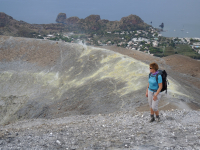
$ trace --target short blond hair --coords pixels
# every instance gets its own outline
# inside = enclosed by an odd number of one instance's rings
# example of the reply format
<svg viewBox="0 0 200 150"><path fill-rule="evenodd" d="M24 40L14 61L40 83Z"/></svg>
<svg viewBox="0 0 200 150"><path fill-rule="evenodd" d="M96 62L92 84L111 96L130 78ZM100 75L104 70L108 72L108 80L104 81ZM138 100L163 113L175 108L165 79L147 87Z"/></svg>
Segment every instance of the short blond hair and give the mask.
<svg viewBox="0 0 200 150"><path fill-rule="evenodd" d="M158 64L154 62L150 64L150 68L154 69L156 71L159 69Z"/></svg>

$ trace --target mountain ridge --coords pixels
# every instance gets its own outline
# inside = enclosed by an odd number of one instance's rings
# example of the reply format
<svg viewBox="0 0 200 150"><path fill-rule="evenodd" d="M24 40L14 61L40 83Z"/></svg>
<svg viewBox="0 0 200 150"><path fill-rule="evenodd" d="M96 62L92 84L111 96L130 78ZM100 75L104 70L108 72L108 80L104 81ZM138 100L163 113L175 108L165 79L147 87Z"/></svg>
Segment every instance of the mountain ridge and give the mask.
<svg viewBox="0 0 200 150"><path fill-rule="evenodd" d="M56 19L57 23L45 24L30 24L26 22L21 20L19 21L8 15L3 12L0 12L0 35L14 36L25 37L34 37L34 34L38 33L47 35L47 34L63 32L73 32L71 31L87 33L96 32L110 31L110 32L114 31L123 30L134 30L145 29L151 26L149 25L148 25L139 17L135 15L130 15L126 17L124 17L119 21L111 21L103 19L101 19L99 15L91 15L87 17L84 19L80 19L77 17L73 17L67 18L66 14L62 13L58 14L57 18Z"/></svg>

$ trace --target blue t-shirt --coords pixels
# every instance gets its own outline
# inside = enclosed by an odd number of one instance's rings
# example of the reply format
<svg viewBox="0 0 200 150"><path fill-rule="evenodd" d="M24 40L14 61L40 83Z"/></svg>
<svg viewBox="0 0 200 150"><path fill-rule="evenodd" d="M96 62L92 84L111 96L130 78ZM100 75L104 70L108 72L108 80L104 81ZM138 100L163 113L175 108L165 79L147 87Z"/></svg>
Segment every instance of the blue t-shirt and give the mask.
<svg viewBox="0 0 200 150"><path fill-rule="evenodd" d="M154 92L157 91L159 87L158 83L163 83L162 82L162 78L161 75L158 75L158 82L156 80L156 75L150 75L149 80L149 89L150 91ZM154 89L155 91L153 91ZM152 89L153 90L151 90L151 89Z"/></svg>

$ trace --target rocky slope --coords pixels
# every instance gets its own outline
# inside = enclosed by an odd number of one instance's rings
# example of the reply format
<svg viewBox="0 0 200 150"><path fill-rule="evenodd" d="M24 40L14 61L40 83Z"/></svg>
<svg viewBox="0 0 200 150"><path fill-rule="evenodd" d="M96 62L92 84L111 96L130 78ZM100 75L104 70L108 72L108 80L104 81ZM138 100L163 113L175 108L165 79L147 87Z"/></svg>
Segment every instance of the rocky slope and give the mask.
<svg viewBox="0 0 200 150"><path fill-rule="evenodd" d="M105 115L88 115L76 116L50 120L42 119L27 120L6 126L1 128L0 133L0 148L5 149L71 149L83 149L87 150L100 149L114 150L123 149L150 150L180 150L178 149L190 150L194 149L196 150L200 149L200 128L199 124L200 120L200 111L172 110L174 111L161 111L161 122L157 123L158 122L149 123L149 112L139 112L133 111L117 112Z"/></svg>
<svg viewBox="0 0 200 150"><path fill-rule="evenodd" d="M0 35L7 35L23 37L35 37L33 34L37 33L46 35L52 32L56 32L67 31L67 30L64 24L57 23L53 24L30 24L23 21L22 20L18 21L14 19L10 16L2 12L0 12Z"/></svg>
<svg viewBox="0 0 200 150"><path fill-rule="evenodd" d="M144 93L148 79L147 75L149 72L148 65L137 60L114 52L103 49L90 47L85 46L85 45L51 41L9 37L1 36L0 39L0 82L0 93L1 119L0 123L3 124L19 120L34 118L45 118L60 117L81 114L88 114L110 113L119 110L135 109L140 106L147 103ZM194 95L194 89L189 90L169 76L170 86L169 85L168 95L165 96L165 102L174 105L177 109L181 104L182 108L189 108L187 103L198 102L199 94Z"/></svg>
<svg viewBox="0 0 200 150"><path fill-rule="evenodd" d="M139 55L139 51L133 54L136 59L108 50L100 48L89 47L81 44L73 44L62 42L0 36L0 126L0 148L7 149L85 149L145 149L176 149L180 148L184 149L199 148L200 129L199 128L199 111L192 111L199 109L199 89L177 79L182 77L178 73L171 71L171 67L165 63L163 59L147 55ZM163 97L158 108L161 110L161 123L148 123L149 116L147 101L145 94L149 70L148 61L157 59L160 66L164 67L170 72L168 94L163 93Z"/></svg>
<svg viewBox="0 0 200 150"><path fill-rule="evenodd" d="M196 95L196 101L200 102L199 101L199 98L198 98L200 86L200 61L185 56L179 55L178 54L162 58L152 56L148 54L144 53L140 51L131 50L114 46L104 46L103 48L128 56L143 62L147 64L151 64L149 63L154 62L158 63L160 68L163 69L167 70L168 75L170 76L181 84L185 89L190 91L190 95ZM192 89L192 91L189 90Z"/></svg>

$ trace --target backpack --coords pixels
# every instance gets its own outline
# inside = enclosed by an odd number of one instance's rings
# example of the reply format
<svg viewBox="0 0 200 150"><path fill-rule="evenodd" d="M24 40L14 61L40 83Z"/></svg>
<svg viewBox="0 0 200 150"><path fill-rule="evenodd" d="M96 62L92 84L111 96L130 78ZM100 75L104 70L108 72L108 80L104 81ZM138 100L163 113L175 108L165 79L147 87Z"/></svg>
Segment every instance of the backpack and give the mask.
<svg viewBox="0 0 200 150"><path fill-rule="evenodd" d="M158 83L158 75L161 75L162 79L162 88L160 92L163 92L165 89L167 94L167 82L169 84L168 80L167 79L167 72L164 70L158 70L158 74L156 74L156 80ZM150 72L149 77L150 79L151 74Z"/></svg>

